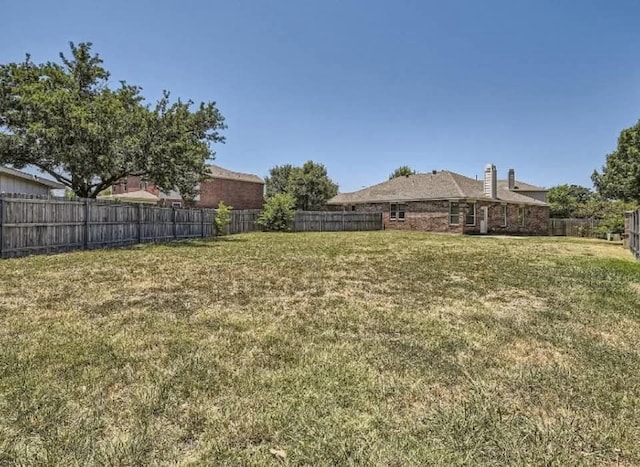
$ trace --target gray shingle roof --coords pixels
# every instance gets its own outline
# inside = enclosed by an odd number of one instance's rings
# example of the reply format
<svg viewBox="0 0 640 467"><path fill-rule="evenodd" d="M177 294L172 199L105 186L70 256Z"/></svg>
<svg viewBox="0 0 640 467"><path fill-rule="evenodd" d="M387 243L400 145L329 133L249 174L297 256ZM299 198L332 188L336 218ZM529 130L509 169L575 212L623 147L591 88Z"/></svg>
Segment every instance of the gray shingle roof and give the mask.
<svg viewBox="0 0 640 467"><path fill-rule="evenodd" d="M546 192L549 191L545 188L526 183L521 181L515 180L515 186L514 191L531 191ZM508 180L498 180L498 186L507 189L508 187Z"/></svg>
<svg viewBox="0 0 640 467"><path fill-rule="evenodd" d="M65 186L55 181L43 178L8 167L0 166L0 173L2 173L23 179L46 186L53 189L61 189L65 188Z"/></svg>
<svg viewBox="0 0 640 467"><path fill-rule="evenodd" d="M256 175L250 174L231 171L216 165L208 165L207 168L212 178L217 178L235 180L251 182L258 183L265 183L262 179Z"/></svg>
<svg viewBox="0 0 640 467"><path fill-rule="evenodd" d="M399 177L350 193L339 193L327 203L335 205L381 202L410 201L436 199L488 199L484 194L483 180L477 180L449 171L440 171L436 173L422 173L404 177ZM498 185L497 194L498 201L526 204L547 205L545 203L509 190L505 187Z"/></svg>

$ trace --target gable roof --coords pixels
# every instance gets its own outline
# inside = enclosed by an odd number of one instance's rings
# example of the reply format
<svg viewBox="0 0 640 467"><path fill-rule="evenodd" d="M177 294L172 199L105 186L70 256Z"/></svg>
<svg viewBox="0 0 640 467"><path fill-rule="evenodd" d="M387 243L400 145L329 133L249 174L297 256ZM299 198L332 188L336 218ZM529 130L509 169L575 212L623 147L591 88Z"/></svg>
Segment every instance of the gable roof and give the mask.
<svg viewBox="0 0 640 467"><path fill-rule="evenodd" d="M423 173L399 177L350 193L340 193L327 202L334 205L366 203L373 202L386 202L409 201L436 199L488 199L484 194L484 184L482 180L477 180L449 171L441 171L434 173ZM498 185L497 192L497 200L514 203L527 204L546 205L546 203L520 194Z"/></svg>
<svg viewBox="0 0 640 467"><path fill-rule="evenodd" d="M2 173L18 178L42 185L52 189L62 189L66 187L59 183L52 180L47 179L11 168L3 166L0 166L0 174Z"/></svg>
<svg viewBox="0 0 640 467"><path fill-rule="evenodd" d="M528 191L546 192L549 191L545 188L526 183L521 181L515 180L515 187L512 189L515 191ZM508 189L508 180L498 180L498 186L503 188Z"/></svg>
<svg viewBox="0 0 640 467"><path fill-rule="evenodd" d="M207 169L211 177L214 178L234 180L250 182L259 183L263 184L264 182L261 178L256 175L232 171L216 165L208 165Z"/></svg>
<svg viewBox="0 0 640 467"><path fill-rule="evenodd" d="M128 192L118 194L105 196L104 198L109 198L125 200L125 201L157 203L160 198L152 193L145 190L140 190L136 191Z"/></svg>

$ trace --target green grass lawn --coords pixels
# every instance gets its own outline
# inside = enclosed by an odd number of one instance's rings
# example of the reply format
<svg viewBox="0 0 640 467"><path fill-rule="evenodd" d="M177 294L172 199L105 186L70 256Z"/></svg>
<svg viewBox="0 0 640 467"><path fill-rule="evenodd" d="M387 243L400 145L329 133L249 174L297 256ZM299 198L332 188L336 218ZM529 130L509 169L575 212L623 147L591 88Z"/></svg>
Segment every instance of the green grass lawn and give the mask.
<svg viewBox="0 0 640 467"><path fill-rule="evenodd" d="M127 465L157 464L206 465L423 465L427 464L640 465L640 267L622 247L604 242L547 238L487 238L393 232L365 233L247 234L217 240L75 253L0 261L0 464Z"/></svg>

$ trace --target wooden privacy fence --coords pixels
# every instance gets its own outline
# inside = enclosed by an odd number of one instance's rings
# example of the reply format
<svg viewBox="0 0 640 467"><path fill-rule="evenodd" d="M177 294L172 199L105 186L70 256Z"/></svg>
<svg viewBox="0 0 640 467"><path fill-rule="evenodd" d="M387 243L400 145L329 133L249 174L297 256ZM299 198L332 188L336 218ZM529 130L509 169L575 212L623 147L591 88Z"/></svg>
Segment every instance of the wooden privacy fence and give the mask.
<svg viewBox="0 0 640 467"><path fill-rule="evenodd" d="M182 239L211 237L216 234L214 227L215 209L168 208L145 204L119 203L91 200L70 200L51 198L40 199L36 197L0 194L0 258L18 257L33 254L129 245L142 243ZM379 230L383 228L381 213L333 212L296 212L293 231L334 231ZM256 223L260 210L232 211L228 233L242 233L262 230Z"/></svg>
<svg viewBox="0 0 640 467"><path fill-rule="evenodd" d="M592 237L597 237L598 233L597 229L601 222L599 219L583 219L565 218L561 219L551 218L549 221L549 235L554 236Z"/></svg>
<svg viewBox="0 0 640 467"><path fill-rule="evenodd" d="M123 203L110 203L88 200L35 199L30 197L0 196L0 258L17 257L32 254L129 245L139 243L162 241L178 239L210 237L214 234L213 222L215 215L214 209L192 209L168 208L151 205Z"/></svg>
<svg viewBox="0 0 640 467"><path fill-rule="evenodd" d="M640 260L640 209L630 212L626 214L625 224L625 233L627 237L624 241L628 242L629 248L634 254L636 258Z"/></svg>
<svg viewBox="0 0 640 467"><path fill-rule="evenodd" d="M350 231L383 230L382 213L342 212L312 211L298 211L295 215L292 231L298 232L317 231ZM256 222L261 210L245 210L243 211L233 211L231 217L231 221L228 232L233 234L263 230Z"/></svg>
<svg viewBox="0 0 640 467"><path fill-rule="evenodd" d="M228 228L228 233L233 234L250 232L262 230L260 226L255 223L261 211L259 210L234 210L231 214L231 221Z"/></svg>
<svg viewBox="0 0 640 467"><path fill-rule="evenodd" d="M352 231L383 230L382 213L377 213L344 211L340 212L310 211L300 211L296 213L293 228L294 231Z"/></svg>

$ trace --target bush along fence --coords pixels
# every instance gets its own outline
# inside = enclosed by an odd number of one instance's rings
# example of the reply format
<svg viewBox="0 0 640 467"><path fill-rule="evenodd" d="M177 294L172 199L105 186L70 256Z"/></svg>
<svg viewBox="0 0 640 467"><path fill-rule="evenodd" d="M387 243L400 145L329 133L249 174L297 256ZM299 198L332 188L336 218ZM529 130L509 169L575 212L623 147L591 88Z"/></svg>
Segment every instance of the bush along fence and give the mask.
<svg viewBox="0 0 640 467"><path fill-rule="evenodd" d="M627 212L625 215L625 229L624 242L639 261L640 259L640 208L639 210Z"/></svg>
<svg viewBox="0 0 640 467"><path fill-rule="evenodd" d="M131 245L135 244L195 238L207 238L216 235L214 224L215 210L211 209L168 208L139 203L119 203L91 200L67 200L60 198L42 198L30 196L1 194L0 199L0 258L18 257L35 254ZM376 213L297 212L293 230L304 231L382 230L382 214ZM255 222L260 213L260 210L232 211L231 220L226 233L234 234L262 230Z"/></svg>

